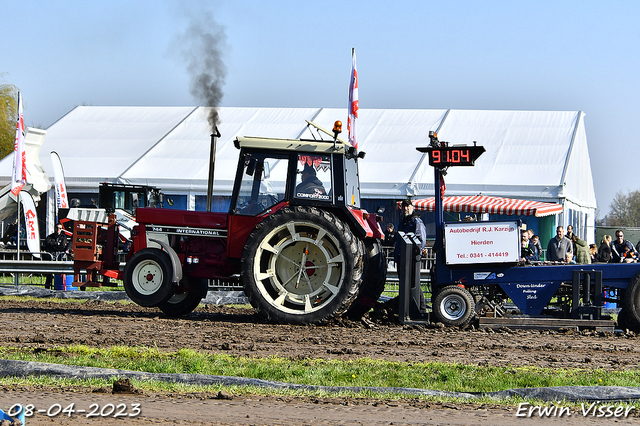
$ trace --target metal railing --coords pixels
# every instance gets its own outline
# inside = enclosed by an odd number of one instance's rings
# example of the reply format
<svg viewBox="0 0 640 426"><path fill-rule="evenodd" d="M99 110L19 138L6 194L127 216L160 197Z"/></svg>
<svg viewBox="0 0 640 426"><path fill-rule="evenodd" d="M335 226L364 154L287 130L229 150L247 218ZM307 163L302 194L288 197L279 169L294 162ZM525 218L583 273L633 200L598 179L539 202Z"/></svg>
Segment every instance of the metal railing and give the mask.
<svg viewBox="0 0 640 426"><path fill-rule="evenodd" d="M62 260L54 260L54 256L48 252L42 252L32 253L27 250L19 252L19 260L17 250L5 249L0 251L0 284L15 284L17 279L17 283L24 285L36 285L41 286L45 284L47 276L53 275L73 275L74 271L73 267L74 263L72 260L67 260L65 255ZM86 273L81 273L81 281L86 280ZM121 282L116 280L111 280L114 282L121 284Z"/></svg>
<svg viewBox="0 0 640 426"><path fill-rule="evenodd" d="M425 247L422 258L421 266L421 270L429 271L435 263L435 255L432 247ZM395 265L394 256L395 247L387 247L383 246L382 248L386 256L388 268L394 268Z"/></svg>
<svg viewBox="0 0 640 426"><path fill-rule="evenodd" d="M20 260L17 259L17 250L0 250L0 283L11 284L15 283L15 276L20 275L20 284L43 285L46 276L52 274L73 274L73 260L67 260L55 261L49 252L38 252L39 258L27 251L20 251ZM395 263L393 259L394 247L382 247L387 257L387 275L385 292L397 293L399 281ZM427 286L430 282L430 270L435 261L435 257L430 246L426 251L421 263L421 284ZM214 290L229 291L235 291L244 289L239 278L232 280L209 280L209 287ZM124 256L121 260L121 265L124 265ZM120 281L111 280L120 283Z"/></svg>
<svg viewBox="0 0 640 426"><path fill-rule="evenodd" d="M26 274L73 274L73 261L55 261L49 260L45 261L25 260L0 260L0 273L4 274L8 273L13 274L17 273Z"/></svg>
<svg viewBox="0 0 640 426"><path fill-rule="evenodd" d="M383 247L387 260L387 273L385 289L385 293L399 293L399 278L394 259L394 255L395 247ZM427 289L431 282L431 278L430 271L435 262L435 256L432 247L426 247L422 257L421 266L420 281L424 291Z"/></svg>

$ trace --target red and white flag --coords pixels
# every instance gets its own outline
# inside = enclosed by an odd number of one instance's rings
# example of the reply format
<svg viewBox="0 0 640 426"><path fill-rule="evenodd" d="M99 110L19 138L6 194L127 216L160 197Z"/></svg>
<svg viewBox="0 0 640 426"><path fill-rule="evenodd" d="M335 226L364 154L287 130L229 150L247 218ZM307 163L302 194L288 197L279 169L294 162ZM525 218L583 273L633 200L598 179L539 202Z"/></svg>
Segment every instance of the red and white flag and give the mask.
<svg viewBox="0 0 640 426"><path fill-rule="evenodd" d="M24 141L25 137L22 102L21 94L18 92L18 116L16 133L14 147L14 151L13 170L11 186L11 193L17 197L27 181L25 144Z"/></svg>
<svg viewBox="0 0 640 426"><path fill-rule="evenodd" d="M352 67L349 91L348 120L348 139L350 144L357 149L358 147L356 132L356 120L358 116L359 103L358 98L358 81L356 65L356 58L355 49L352 49Z"/></svg>
<svg viewBox="0 0 640 426"><path fill-rule="evenodd" d="M50 151L51 159L53 167L54 173L57 207L58 209L62 209L69 208L69 204L68 195L66 191L66 187L63 169L60 157L55 151Z"/></svg>

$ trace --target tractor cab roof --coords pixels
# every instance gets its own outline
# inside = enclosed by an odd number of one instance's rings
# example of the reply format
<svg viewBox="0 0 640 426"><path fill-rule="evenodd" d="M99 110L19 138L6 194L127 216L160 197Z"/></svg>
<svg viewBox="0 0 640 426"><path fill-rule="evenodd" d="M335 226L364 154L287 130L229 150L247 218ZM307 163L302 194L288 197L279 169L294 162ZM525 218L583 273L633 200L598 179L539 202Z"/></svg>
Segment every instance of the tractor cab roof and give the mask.
<svg viewBox="0 0 640 426"><path fill-rule="evenodd" d="M355 149L339 140L334 143L333 141L311 140L285 139L254 137L237 137L233 144L238 148L251 148L275 150L295 151L300 152L327 153L341 154L350 153L355 153Z"/></svg>
<svg viewBox="0 0 640 426"><path fill-rule="evenodd" d="M239 149L245 148L292 151L301 152L336 154L340 154L345 155L349 158L358 156L363 159L364 155L363 151L359 156L358 151L347 142L337 136L341 130L342 123L339 121L335 122L333 133L312 122L307 120L308 125L317 129L319 134L329 135L332 139L328 140L318 139L287 139L256 137L237 137L233 144Z"/></svg>

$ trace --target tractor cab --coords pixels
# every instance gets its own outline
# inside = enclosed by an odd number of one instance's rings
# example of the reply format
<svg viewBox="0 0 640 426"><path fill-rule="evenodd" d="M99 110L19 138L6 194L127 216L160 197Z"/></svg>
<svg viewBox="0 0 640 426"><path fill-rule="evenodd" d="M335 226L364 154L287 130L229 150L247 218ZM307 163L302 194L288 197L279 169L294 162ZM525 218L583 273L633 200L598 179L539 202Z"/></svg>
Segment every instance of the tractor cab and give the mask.
<svg viewBox="0 0 640 426"><path fill-rule="evenodd" d="M364 157L364 153L360 153L343 141L268 139L267 138L238 137L234 143L240 151L239 162L230 210L230 214L254 216L262 215L281 204L296 205L311 205L323 208L343 210L360 209L360 188L357 159Z"/></svg>
<svg viewBox="0 0 640 426"><path fill-rule="evenodd" d="M138 207L161 207L164 201L164 197L162 193L158 188L149 186L106 183L101 183L99 189L99 207L108 210L122 210L130 214L135 216L135 212Z"/></svg>

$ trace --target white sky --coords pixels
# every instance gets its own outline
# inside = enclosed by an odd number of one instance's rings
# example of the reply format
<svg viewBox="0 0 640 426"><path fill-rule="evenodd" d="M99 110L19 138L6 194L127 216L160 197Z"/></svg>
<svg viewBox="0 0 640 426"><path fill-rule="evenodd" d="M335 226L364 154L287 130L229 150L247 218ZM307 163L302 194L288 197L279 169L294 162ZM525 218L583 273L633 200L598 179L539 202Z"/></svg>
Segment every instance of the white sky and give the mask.
<svg viewBox="0 0 640 426"><path fill-rule="evenodd" d="M222 55L228 72L221 106L262 107L346 107L352 46L357 50L360 108L436 108L518 110L583 110L600 218L605 215L616 192L638 189L639 144L635 135L637 116L640 112L640 48L640 2L634 1L383 1L225 0L215 1L139 0L79 1L23 0L6 9L0 31L0 53L3 82L16 84L24 96L26 125L46 128L77 105L156 106L185 106L202 104L189 93L189 74L175 46L175 37L184 32L193 16L201 18L208 12L225 31L227 47Z"/></svg>

